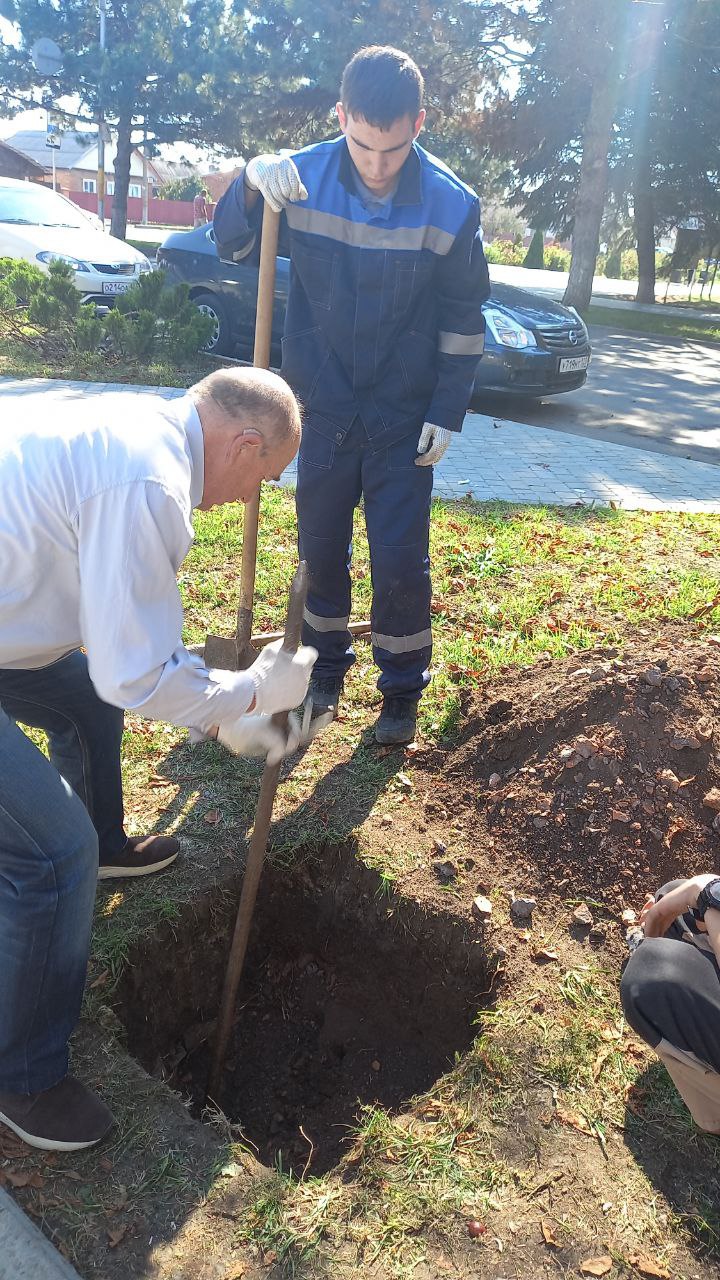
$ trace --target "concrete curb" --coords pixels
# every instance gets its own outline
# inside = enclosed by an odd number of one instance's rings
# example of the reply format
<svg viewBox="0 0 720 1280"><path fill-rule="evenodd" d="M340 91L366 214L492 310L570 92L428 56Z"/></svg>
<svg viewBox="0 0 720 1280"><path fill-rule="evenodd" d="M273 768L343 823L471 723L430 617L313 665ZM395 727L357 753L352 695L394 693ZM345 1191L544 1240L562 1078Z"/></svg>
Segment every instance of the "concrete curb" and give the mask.
<svg viewBox="0 0 720 1280"><path fill-rule="evenodd" d="M0 1189L0 1280L18 1280L22 1277L30 1277L34 1280L81 1280L77 1272L57 1251L34 1225L7 1193Z"/></svg>

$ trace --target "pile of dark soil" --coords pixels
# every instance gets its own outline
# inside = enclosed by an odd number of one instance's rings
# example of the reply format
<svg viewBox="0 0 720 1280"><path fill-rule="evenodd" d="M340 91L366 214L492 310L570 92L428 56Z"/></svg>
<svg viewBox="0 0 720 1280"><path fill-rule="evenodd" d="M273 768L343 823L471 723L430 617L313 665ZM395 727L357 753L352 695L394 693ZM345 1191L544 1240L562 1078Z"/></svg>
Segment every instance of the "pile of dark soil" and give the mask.
<svg viewBox="0 0 720 1280"><path fill-rule="evenodd" d="M491 681L464 704L465 725L459 742L449 755L424 754L417 760L425 775L425 811L432 824L451 818L471 831L484 869L491 868L518 892L598 899L611 910L636 901L670 878L715 869L720 851L720 637L685 639L680 626L668 624L653 634L635 634L622 649L597 649L570 660L547 662Z"/></svg>

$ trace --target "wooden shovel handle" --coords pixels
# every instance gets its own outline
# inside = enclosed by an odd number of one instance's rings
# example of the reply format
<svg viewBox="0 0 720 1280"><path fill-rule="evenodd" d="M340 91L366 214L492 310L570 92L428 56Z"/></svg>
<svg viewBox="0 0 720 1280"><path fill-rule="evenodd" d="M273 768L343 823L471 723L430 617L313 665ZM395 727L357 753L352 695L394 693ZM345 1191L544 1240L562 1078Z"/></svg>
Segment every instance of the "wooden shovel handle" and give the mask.
<svg viewBox="0 0 720 1280"><path fill-rule="evenodd" d="M265 860L273 807L281 768L281 762L272 765L265 763L253 830L247 857L241 895L228 960L219 1013L215 1044L208 1085L207 1096L217 1102L221 1092L222 1071L233 1021L238 988L242 974L261 874ZM307 563L303 561L299 564L291 584L283 645L284 650L295 654L300 644L308 581ZM288 711L273 714L273 722L285 730L288 720Z"/></svg>
<svg viewBox="0 0 720 1280"><path fill-rule="evenodd" d="M253 364L256 368L269 368L270 359L277 251L280 217L265 201L263 217L257 296L255 336ZM251 636L257 552L260 489L245 505L239 604L237 617L236 636L239 651L249 645Z"/></svg>

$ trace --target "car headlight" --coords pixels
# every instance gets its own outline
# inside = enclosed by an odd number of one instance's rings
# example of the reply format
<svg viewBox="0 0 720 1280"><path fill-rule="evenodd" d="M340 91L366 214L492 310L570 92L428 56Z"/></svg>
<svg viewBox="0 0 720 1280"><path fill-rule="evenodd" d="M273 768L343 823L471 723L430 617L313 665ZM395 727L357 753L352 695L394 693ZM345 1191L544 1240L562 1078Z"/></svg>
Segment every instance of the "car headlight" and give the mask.
<svg viewBox="0 0 720 1280"><path fill-rule="evenodd" d="M153 267L149 260L145 258L135 264L135 274L138 275L152 271Z"/></svg>
<svg viewBox="0 0 720 1280"><path fill-rule="evenodd" d="M521 349L537 346L534 334L509 315L495 308L485 308L483 312L487 325L496 341L502 345L516 349Z"/></svg>
<svg viewBox="0 0 720 1280"><path fill-rule="evenodd" d="M41 251L36 254L36 259L48 265L51 261L61 261L67 264L75 271L79 271L88 272L92 270L91 266L86 262L78 259L72 256L52 251Z"/></svg>

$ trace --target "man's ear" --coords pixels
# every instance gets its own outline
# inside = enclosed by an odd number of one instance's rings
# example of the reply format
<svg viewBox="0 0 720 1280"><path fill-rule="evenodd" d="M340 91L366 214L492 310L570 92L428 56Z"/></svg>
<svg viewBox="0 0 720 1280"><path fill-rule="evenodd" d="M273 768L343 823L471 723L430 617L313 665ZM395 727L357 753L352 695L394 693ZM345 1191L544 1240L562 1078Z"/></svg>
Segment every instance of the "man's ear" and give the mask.
<svg viewBox="0 0 720 1280"><path fill-rule="evenodd" d="M341 101L336 104L336 112L339 124L342 132L345 133L347 129L347 116Z"/></svg>
<svg viewBox="0 0 720 1280"><path fill-rule="evenodd" d="M424 108L422 108L419 113L414 125L414 136L417 138L422 128L426 118L426 112Z"/></svg>
<svg viewBox="0 0 720 1280"><path fill-rule="evenodd" d="M261 433L252 429L244 429L236 431L231 438L228 451L228 461L232 463L240 459L244 455L246 459L253 452L262 448L265 442Z"/></svg>

